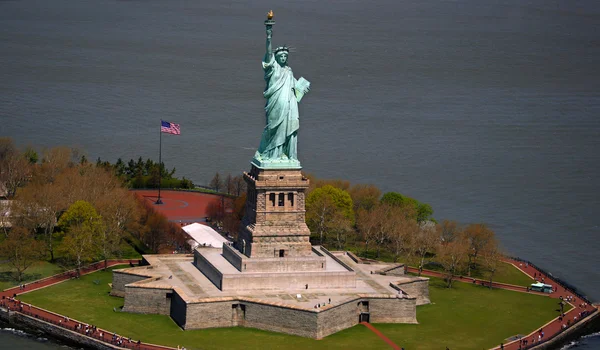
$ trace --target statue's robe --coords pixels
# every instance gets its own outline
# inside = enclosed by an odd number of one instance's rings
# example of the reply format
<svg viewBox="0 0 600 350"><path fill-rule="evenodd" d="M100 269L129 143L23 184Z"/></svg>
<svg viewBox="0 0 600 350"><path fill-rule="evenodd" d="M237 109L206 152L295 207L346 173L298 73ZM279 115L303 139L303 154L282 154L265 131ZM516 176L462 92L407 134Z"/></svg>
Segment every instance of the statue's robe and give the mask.
<svg viewBox="0 0 600 350"><path fill-rule="evenodd" d="M264 75L267 85L263 95L267 99L265 107L266 117L266 125L262 135L258 153L262 159L290 159L297 160L297 132L299 128L299 121L298 104L294 89L296 82L292 70L289 66L282 67L277 63L272 53L268 62L263 62Z"/></svg>

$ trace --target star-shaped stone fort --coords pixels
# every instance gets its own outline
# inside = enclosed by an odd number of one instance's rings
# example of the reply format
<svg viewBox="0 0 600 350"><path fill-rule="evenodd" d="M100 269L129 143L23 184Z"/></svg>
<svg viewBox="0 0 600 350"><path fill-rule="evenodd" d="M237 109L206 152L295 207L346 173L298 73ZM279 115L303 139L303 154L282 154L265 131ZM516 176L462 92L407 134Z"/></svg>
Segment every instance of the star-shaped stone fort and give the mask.
<svg viewBox="0 0 600 350"><path fill-rule="evenodd" d="M305 211L304 201L309 182L298 169L262 169L252 164L252 170L244 175L248 188L246 211L241 230L235 243L225 244L222 249L197 247L193 255L144 255L144 266L122 269L113 271L112 295L125 297L123 312L167 314L184 329L243 326L315 338L321 338L364 321L382 323L416 323L416 306L428 303L428 279L405 275L403 264L363 263L349 252L331 252L321 246L311 246L309 239L310 233L304 221Z"/></svg>

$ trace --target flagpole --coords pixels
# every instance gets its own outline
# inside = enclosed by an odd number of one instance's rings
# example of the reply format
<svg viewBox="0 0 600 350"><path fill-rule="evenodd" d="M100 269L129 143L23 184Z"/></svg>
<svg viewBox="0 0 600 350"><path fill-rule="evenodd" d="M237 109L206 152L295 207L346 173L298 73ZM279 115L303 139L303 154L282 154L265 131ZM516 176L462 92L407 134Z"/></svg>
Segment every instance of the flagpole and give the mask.
<svg viewBox="0 0 600 350"><path fill-rule="evenodd" d="M162 153L162 121L161 119L161 124L159 140L159 165L158 163L159 170L158 168L159 174L159 182L158 195L158 200L154 203L158 205L163 204L163 203L161 199L161 183L162 177L161 179L162 173L161 165L162 163L161 157Z"/></svg>

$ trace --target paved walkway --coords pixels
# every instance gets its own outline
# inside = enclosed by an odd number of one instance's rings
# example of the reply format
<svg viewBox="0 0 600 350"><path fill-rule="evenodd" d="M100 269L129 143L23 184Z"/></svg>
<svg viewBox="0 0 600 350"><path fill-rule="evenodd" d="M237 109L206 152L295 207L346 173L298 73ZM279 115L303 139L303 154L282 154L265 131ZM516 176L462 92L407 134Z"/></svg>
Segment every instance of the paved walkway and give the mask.
<svg viewBox="0 0 600 350"><path fill-rule="evenodd" d="M572 326L586 317L586 316L598 311L594 305L588 304L579 296L558 284L556 280L529 264L508 258L502 260L511 264L533 279L552 285L556 289L552 294L529 291L527 287L519 286L503 283L493 282L491 287L521 292L546 296L557 299L557 309L561 308L559 304L561 299L574 307L562 317L558 316L554 319L529 334L518 339L503 345L503 349L509 350L528 349L552 338ZM461 276L455 276L456 281L467 283L473 283L484 286L489 287L489 281ZM423 270L422 275L434 277L443 277L443 273L429 270ZM407 272L418 273L418 268L408 267ZM493 349L501 349L500 344Z"/></svg>
<svg viewBox="0 0 600 350"><path fill-rule="evenodd" d="M27 304L23 303L18 300L18 295L50 286L76 277L76 271L72 270L64 273L52 276L26 284L24 288L17 286L0 292L0 307L8 310L14 312L16 311L35 318L98 340L111 345L115 348L146 350L169 350L174 348L143 343L123 337L109 331L99 328L95 328L80 321L68 318L64 316ZM104 268L104 262L100 262L87 266L81 269L81 275L91 273ZM110 260L107 266L109 267L117 265L131 264L132 260Z"/></svg>
<svg viewBox="0 0 600 350"><path fill-rule="evenodd" d="M366 322L361 322L360 324L364 325L366 327L376 334L376 335L384 341L394 349L397 350L401 350L401 348L384 335L372 325L370 323Z"/></svg>

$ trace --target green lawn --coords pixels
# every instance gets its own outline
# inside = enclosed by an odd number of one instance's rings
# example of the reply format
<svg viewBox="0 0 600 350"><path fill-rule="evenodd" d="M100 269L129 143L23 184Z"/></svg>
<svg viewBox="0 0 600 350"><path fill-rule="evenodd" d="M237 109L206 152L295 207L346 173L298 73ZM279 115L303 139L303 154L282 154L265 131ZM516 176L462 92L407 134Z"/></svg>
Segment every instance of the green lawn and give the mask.
<svg viewBox="0 0 600 350"><path fill-rule="evenodd" d="M34 263L30 268L25 271L24 281L21 284L26 283L46 277L57 274L62 272L62 269L56 265L45 261L40 261ZM7 264L0 264L0 291L20 284L15 280L11 267Z"/></svg>
<svg viewBox="0 0 600 350"><path fill-rule="evenodd" d="M225 328L190 331L182 331L168 316L131 314L122 312L114 312L113 308L119 309L123 304L123 299L108 296L111 273L100 271L83 277L79 280L72 280L38 291L22 295L22 300L39 306L129 337L147 342L173 346L182 345L189 349L307 349L386 349L386 344L363 326L356 326L318 341L305 338L245 328ZM488 348L498 344L511 335L530 332L556 316L556 300L545 297L500 290L493 290L469 284L458 283L451 289L444 288L441 280L431 278L430 287L431 305L419 306L417 310L418 325L376 324L377 328L399 345L409 349L443 349L447 346L452 349L473 349Z"/></svg>
<svg viewBox="0 0 600 350"><path fill-rule="evenodd" d="M491 290L481 286L464 283L455 283L452 289L446 289L442 280L431 278L430 283L430 296L432 304L418 307L418 317L419 325L403 325L377 324L376 327L397 344L408 349L443 349L447 346L451 349L487 349L497 345L506 338L518 334L528 334L558 315L556 299L528 294L495 289Z"/></svg>

